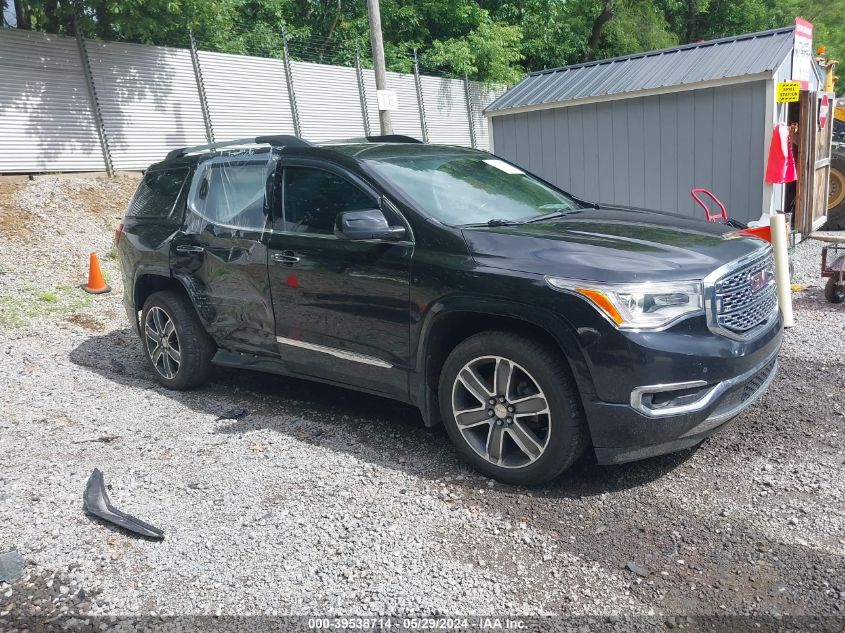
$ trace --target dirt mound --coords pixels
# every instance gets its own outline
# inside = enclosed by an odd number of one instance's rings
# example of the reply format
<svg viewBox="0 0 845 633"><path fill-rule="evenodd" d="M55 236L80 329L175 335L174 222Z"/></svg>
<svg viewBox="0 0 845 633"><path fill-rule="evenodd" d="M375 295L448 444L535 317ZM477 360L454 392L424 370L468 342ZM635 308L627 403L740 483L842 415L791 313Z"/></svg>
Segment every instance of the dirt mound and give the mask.
<svg viewBox="0 0 845 633"><path fill-rule="evenodd" d="M0 266L30 264L34 267L50 273L51 277L60 276L66 268L83 264L88 253L95 250L102 258L107 258L111 247L110 240L139 181L140 174L122 174L116 177L41 176L33 180L12 177L0 179L0 237L5 242L0 257ZM51 253L49 266L45 266L44 253Z"/></svg>
<svg viewBox="0 0 845 633"><path fill-rule="evenodd" d="M0 177L0 305L0 325L21 326L42 315L76 310L87 307L91 299L77 287L86 279L89 252L97 252L105 275L119 297L121 289L119 268L112 242L114 232L139 182L140 174L122 174L114 178L99 176L41 176L31 180L24 177Z"/></svg>

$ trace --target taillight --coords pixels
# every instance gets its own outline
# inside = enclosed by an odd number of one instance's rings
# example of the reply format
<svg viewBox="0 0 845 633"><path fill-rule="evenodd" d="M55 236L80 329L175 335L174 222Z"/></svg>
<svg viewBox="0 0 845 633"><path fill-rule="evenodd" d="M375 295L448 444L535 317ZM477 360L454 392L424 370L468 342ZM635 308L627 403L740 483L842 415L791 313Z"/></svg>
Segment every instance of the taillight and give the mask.
<svg viewBox="0 0 845 633"><path fill-rule="evenodd" d="M117 247L124 233L124 223L120 223L115 231L114 236L114 243L115 247Z"/></svg>

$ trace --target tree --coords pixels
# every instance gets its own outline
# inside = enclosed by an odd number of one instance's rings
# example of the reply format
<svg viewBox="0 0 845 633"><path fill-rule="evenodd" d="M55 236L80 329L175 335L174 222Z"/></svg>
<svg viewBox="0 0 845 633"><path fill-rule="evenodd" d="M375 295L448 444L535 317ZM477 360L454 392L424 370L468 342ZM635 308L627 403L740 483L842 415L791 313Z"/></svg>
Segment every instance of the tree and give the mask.
<svg viewBox="0 0 845 633"><path fill-rule="evenodd" d="M789 25L797 14L815 23L815 42L826 44L830 56L845 60L845 31L840 23L845 12L845 0L381 0L386 64L391 71L411 72L413 50L417 48L423 70L493 82L514 83L527 71L548 68ZM367 66L370 46L366 9L364 0L120 0L0 0L14 7L18 27L72 35L75 16L86 37L186 47L190 28L200 48L236 53L279 56L283 47L282 28L288 38L290 53L295 59L345 65L354 63L356 49L360 50Z"/></svg>
<svg viewBox="0 0 845 633"><path fill-rule="evenodd" d="M824 45L827 51L826 58L838 60L845 65L845 29L842 21L845 16L845 0L782 0L778 5L776 20L782 23L791 23L797 15L814 23L814 46ZM845 87L845 80L839 82L839 94Z"/></svg>

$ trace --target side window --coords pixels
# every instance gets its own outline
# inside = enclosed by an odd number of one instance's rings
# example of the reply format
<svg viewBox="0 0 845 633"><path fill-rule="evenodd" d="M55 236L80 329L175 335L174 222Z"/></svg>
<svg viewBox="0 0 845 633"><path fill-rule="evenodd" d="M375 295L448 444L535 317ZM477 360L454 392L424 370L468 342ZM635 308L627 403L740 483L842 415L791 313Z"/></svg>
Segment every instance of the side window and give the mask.
<svg viewBox="0 0 845 633"><path fill-rule="evenodd" d="M288 231L332 235L337 215L342 212L372 209L378 206L376 200L342 177L325 170L303 167L286 167L284 175L284 223L277 222L277 228Z"/></svg>
<svg viewBox="0 0 845 633"><path fill-rule="evenodd" d="M274 163L269 154L242 156L217 156L199 164L191 186L188 203L190 209L200 216L216 224L247 230L264 230L266 222L266 191L268 175L273 171Z"/></svg>
<svg viewBox="0 0 845 633"><path fill-rule="evenodd" d="M150 171L146 173L127 210L127 216L142 218L169 218L173 212L188 172L187 168Z"/></svg>

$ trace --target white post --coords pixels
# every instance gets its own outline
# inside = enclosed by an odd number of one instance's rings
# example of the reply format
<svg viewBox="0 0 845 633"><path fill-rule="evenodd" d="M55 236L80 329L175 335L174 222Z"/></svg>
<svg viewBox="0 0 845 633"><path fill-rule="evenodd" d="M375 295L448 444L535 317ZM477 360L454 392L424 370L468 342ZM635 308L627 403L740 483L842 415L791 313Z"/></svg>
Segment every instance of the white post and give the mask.
<svg viewBox="0 0 845 633"><path fill-rule="evenodd" d="M771 214L769 220L775 263L775 271L779 306L782 314L785 328L789 328L794 326L789 269L788 244L787 224L785 215L776 212Z"/></svg>

